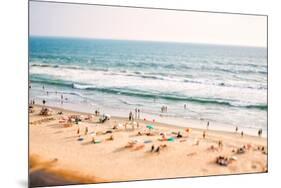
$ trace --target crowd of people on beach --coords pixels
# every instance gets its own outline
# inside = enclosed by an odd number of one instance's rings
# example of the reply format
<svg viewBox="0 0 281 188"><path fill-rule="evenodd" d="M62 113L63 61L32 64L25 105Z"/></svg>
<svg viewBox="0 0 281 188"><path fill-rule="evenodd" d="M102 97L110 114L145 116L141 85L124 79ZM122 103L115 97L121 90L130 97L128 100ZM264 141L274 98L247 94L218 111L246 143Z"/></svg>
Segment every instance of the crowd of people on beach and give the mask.
<svg viewBox="0 0 281 188"><path fill-rule="evenodd" d="M140 119L140 115L141 111L139 108L135 108L135 113L134 115L132 111L129 112L129 121L133 121L139 119Z"/></svg>
<svg viewBox="0 0 281 188"><path fill-rule="evenodd" d="M132 111L129 112L129 118L128 116L129 121L139 120L141 117L140 112L141 114L141 110L139 108L135 108L134 111L134 115ZM163 105L160 110L162 114L163 113L167 113L168 111L168 106ZM66 98L61 92L60 99L60 103L63 104L64 100L68 100L68 98ZM47 89L45 87L43 84L42 89L44 91L46 91L46 95L48 96L50 92L45 90ZM259 129L258 132L258 136L262 137L262 129ZM207 120L206 130L208 130L210 126L210 122L208 121ZM100 114L99 110L95 110L95 112L94 112L96 116L99 116ZM46 105L47 102L46 99L43 99L42 102L43 105ZM30 101L30 104L35 105L35 101L34 99ZM235 128L235 132L237 133L239 129L237 125ZM244 131L241 131L240 134L242 138L244 135ZM203 138L205 138L206 134L205 130L203 133ZM183 108L186 109L187 109L187 104L184 104ZM58 94L57 90L56 92L55 91L56 95ZM29 85L29 88L31 88L31 85Z"/></svg>
<svg viewBox="0 0 281 188"><path fill-rule="evenodd" d="M60 103L62 104L65 102L63 101L67 101L69 99L66 97L61 93L60 98ZM47 90L46 89L44 85L43 84L42 89L45 93L46 91L46 94L48 97L51 92ZM42 99L42 103L44 106L47 102L47 100L46 99ZM30 104L31 104L35 105L35 101L33 98L30 102ZM54 92L57 96L58 92L57 91ZM29 88L31 88L31 85L29 85Z"/></svg>

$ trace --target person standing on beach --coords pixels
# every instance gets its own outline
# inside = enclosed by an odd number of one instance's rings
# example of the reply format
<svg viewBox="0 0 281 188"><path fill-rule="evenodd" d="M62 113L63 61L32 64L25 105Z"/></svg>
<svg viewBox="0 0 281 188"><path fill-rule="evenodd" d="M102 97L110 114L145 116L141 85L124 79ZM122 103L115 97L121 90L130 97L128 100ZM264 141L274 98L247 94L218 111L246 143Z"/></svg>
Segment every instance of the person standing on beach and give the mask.
<svg viewBox="0 0 281 188"><path fill-rule="evenodd" d="M261 137L262 133L262 129L259 129L258 132L258 136Z"/></svg>
<svg viewBox="0 0 281 188"><path fill-rule="evenodd" d="M140 109L138 109L138 119L140 119Z"/></svg>
<svg viewBox="0 0 281 188"><path fill-rule="evenodd" d="M209 120L207 123L207 131L209 128Z"/></svg>
<svg viewBox="0 0 281 188"><path fill-rule="evenodd" d="M203 138L204 140L206 136L206 133L207 132L203 131L203 136L202 134Z"/></svg>
<svg viewBox="0 0 281 188"><path fill-rule="evenodd" d="M131 111L130 110L129 117L129 121L133 120L132 119L132 115L133 115Z"/></svg>
<svg viewBox="0 0 281 188"><path fill-rule="evenodd" d="M238 127L237 125L235 131L238 132Z"/></svg>

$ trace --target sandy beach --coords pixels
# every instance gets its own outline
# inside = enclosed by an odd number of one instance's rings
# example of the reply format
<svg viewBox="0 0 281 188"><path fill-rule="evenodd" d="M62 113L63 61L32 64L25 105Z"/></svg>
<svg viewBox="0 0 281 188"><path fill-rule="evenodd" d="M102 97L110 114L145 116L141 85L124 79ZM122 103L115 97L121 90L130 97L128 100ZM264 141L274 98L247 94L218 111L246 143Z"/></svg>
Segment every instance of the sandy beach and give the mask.
<svg viewBox="0 0 281 188"><path fill-rule="evenodd" d="M139 127L136 122L134 123L130 122L125 118L112 117L104 123L99 123L99 116L95 116L85 113L64 110L57 108L52 108L52 115L39 115L42 106L33 106L30 116L29 135L30 173L43 172L51 174L70 184L81 183L91 183L135 180L201 176L231 174L267 172L267 143L266 138L255 136L244 135L243 138L239 133L208 130L195 129L191 124L189 130L183 128L147 120L138 120ZM74 115L79 116L81 120L77 124L74 122L70 123L64 119ZM228 165L220 165L215 162L219 156L223 156L222 163L226 162ZM151 129L147 129L147 125L152 125ZM151 153L152 144L155 147ZM181 136L176 137L179 131ZM202 137L205 130L205 138ZM62 115L57 113L62 111ZM58 184L58 181L52 184ZM115 125L116 129L112 129ZM86 133L86 126L88 130ZM44 185L49 184L45 182Z"/></svg>

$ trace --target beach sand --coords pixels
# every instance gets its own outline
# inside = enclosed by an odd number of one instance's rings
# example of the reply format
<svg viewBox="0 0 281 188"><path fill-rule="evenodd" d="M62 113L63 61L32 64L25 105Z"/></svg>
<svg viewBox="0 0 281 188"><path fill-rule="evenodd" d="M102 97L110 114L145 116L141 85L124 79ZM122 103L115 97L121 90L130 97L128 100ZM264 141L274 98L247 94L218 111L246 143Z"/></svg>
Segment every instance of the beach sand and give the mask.
<svg viewBox="0 0 281 188"><path fill-rule="evenodd" d="M121 126L116 130L111 128L115 125L128 123L128 119L117 117L112 117L104 123L99 123L99 117L95 116L90 120L83 120L77 124L73 123L68 126L61 119L70 115L82 115L85 117L90 114L65 110L51 107L54 115L46 116L39 115L42 106L35 105L33 108L34 112L30 113L29 134L30 176L30 184L36 186L41 186L82 183L92 183L169 178L203 176L248 173L267 172L267 139L262 137L245 135L242 137L239 133L218 131L211 130L206 130L191 128L196 126L190 125L190 130L188 133L184 128L146 120L138 120L139 124L139 129L135 124L133 129L132 125L127 125L127 128ZM232 159L227 166L222 166L215 163L218 156L225 156ZM165 133L166 138L172 138L172 141L160 141L161 137L160 133ZM152 144L156 148L161 145L159 152L150 152ZM237 149L246 145L245 153L238 154ZM92 143L93 132L95 132L95 141L99 140L101 143ZM176 133L180 131L184 138L176 138ZM154 125L153 129L149 130L146 126L150 124ZM221 139L223 147L218 149L218 143ZM88 127L88 134L85 136L85 128ZM204 130L206 134L205 140L202 136ZM129 146L127 142L137 142ZM60 110L63 114L61 116L57 114ZM114 140L108 140L112 134ZM138 132L145 133L139 137ZM149 137L146 133L155 135ZM77 132L78 127L80 132L78 136ZM43 181L38 181L41 179L46 179ZM263 151L260 150L264 147Z"/></svg>

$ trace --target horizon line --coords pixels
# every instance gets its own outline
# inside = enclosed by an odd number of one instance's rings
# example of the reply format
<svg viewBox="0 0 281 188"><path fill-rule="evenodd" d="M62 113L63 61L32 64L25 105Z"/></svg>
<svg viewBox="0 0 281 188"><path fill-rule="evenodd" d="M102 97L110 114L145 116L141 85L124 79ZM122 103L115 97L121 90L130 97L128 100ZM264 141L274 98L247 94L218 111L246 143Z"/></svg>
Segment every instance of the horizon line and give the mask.
<svg viewBox="0 0 281 188"><path fill-rule="evenodd" d="M188 44L208 45L223 46L227 46L240 47L259 48L263 48L267 49L268 46L255 46L251 45L233 44L214 43L195 42L191 42L185 41L184 42L178 41L169 41L151 40L135 39L131 39L113 38L100 38L90 37L74 36L70 36L52 35L45 35L29 34L29 37L55 38L62 38L77 39L81 39L100 40L110 40L123 41L127 41L146 42L150 42L169 43Z"/></svg>

